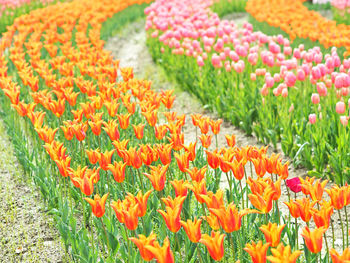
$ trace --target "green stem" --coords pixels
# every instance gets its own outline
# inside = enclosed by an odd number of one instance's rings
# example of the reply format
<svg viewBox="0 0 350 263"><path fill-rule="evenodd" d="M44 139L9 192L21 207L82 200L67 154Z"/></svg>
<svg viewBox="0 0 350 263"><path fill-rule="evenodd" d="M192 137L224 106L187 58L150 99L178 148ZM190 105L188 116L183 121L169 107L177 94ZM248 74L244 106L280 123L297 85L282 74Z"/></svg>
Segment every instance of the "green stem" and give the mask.
<svg viewBox="0 0 350 263"><path fill-rule="evenodd" d="M341 226L342 232L343 247L343 250L345 250L345 241L344 228L341 215L340 210L338 210L338 214Z"/></svg>
<svg viewBox="0 0 350 263"><path fill-rule="evenodd" d="M81 190L80 192L82 204L82 208L83 218L84 228L86 226L85 219L85 208L83 194Z"/></svg>
<svg viewBox="0 0 350 263"><path fill-rule="evenodd" d="M201 263L203 263L203 259L202 259L199 246L199 243L197 243L197 255L200 262Z"/></svg>
<svg viewBox="0 0 350 263"><path fill-rule="evenodd" d="M128 252L128 262L131 262L130 257L131 255L130 242L128 235L128 232L126 226L123 224L126 237L126 240L129 254Z"/></svg>
<svg viewBox="0 0 350 263"><path fill-rule="evenodd" d="M346 236L347 242L347 246L348 248L350 244L349 243L349 234L350 236L349 229L349 223L348 219L347 206L345 205L344 207L346 219L346 233L348 233Z"/></svg>
<svg viewBox="0 0 350 263"><path fill-rule="evenodd" d="M140 182L142 191L143 194L144 192L144 188L143 181L141 176L140 169L137 169Z"/></svg>
<svg viewBox="0 0 350 263"><path fill-rule="evenodd" d="M91 216L91 224L90 229L91 237L92 251L94 255L95 253L95 247L94 242L93 227L93 216Z"/></svg>
<svg viewBox="0 0 350 263"><path fill-rule="evenodd" d="M234 259L235 261L236 256L235 258L235 249L234 244L233 233L228 234L230 235L232 250L233 261Z"/></svg>
<svg viewBox="0 0 350 263"><path fill-rule="evenodd" d="M105 226L103 222L102 217L100 217L101 223L106 237L107 243L107 251L108 251L110 247L109 242L109 240L107 232Z"/></svg>
<svg viewBox="0 0 350 263"><path fill-rule="evenodd" d="M331 223L332 233L332 240L333 238L332 243L334 249L335 246L335 237L334 224L332 219L330 219Z"/></svg>

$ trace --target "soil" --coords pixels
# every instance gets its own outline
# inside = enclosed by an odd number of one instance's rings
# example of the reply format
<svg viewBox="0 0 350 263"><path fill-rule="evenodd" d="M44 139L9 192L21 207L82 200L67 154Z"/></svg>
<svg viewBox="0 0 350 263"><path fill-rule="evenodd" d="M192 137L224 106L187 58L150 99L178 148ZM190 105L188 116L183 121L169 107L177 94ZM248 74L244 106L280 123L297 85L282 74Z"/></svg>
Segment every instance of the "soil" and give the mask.
<svg viewBox="0 0 350 263"><path fill-rule="evenodd" d="M214 119L219 119L216 113L206 111L199 101L194 96L180 88L178 83L174 83L168 79L163 69L154 63L146 45L146 33L144 29L145 20L141 19L128 25L119 33L110 39L106 44L105 49L111 51L115 58L120 59L120 67L133 67L136 78L152 80L152 87L157 90L175 89L176 98L172 110L180 114L187 114L186 123L184 128L185 138L185 145L196 140L196 130L191 121L190 114L199 113ZM223 122L220 133L218 137L218 148L226 146L225 134L235 134L237 146L241 146L254 145L258 147L264 146L253 136L248 136L242 131L238 129L228 122ZM340 221L336 210L332 217L335 227L335 247L338 252L342 251L342 245ZM282 192L280 200L280 210L286 219L289 213L288 207L282 203L288 201L287 187L283 183L282 188ZM289 178L299 177L303 177L307 176L307 170L303 168L296 168L290 165L289 170ZM247 14L226 15L223 19L234 19L236 23L240 25L247 21ZM279 153L284 162L288 161L291 162L290 158L283 154L279 144L276 150L271 146L268 150L268 154L275 153ZM303 239L300 234L305 225L299 218L299 244L303 244ZM219 185L223 189L228 188L228 183L224 175ZM332 232L328 229L327 234L328 243L331 248L332 240ZM302 193L298 193L297 198L304 197ZM247 169L248 176L251 175L250 169ZM313 223L311 223L309 228L314 229ZM328 196L325 192L324 198L328 200ZM345 218L344 211L341 218ZM211 145L215 148L215 142ZM256 176L253 170L254 178Z"/></svg>
<svg viewBox="0 0 350 263"><path fill-rule="evenodd" d="M41 199L39 190L35 188L30 178L26 177L22 168L19 164L15 156L12 144L6 133L3 123L0 120L0 212L0 262L69 262L61 243L59 233L55 228L53 218L47 215L45 209L43 201Z"/></svg>

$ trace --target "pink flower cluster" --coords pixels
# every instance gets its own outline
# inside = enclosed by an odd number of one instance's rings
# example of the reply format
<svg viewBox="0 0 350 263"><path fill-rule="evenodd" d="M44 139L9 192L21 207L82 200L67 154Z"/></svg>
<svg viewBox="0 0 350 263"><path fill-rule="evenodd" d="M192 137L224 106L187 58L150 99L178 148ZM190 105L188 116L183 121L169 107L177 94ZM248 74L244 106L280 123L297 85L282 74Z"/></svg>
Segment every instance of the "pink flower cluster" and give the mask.
<svg viewBox="0 0 350 263"><path fill-rule="evenodd" d="M260 32L254 32L251 24L246 23L240 28L232 21L222 20L208 8L214 3L210 0L157 0L144 10L147 16L146 30L150 31L153 38L158 38L163 45L161 52L166 47L170 48L173 54L182 55L195 58L200 68L210 63L216 68L239 73L243 72L249 63L254 70L250 74L251 81L255 81L259 76L265 79L260 93L265 97L271 92L276 96L288 97L291 88L300 87L303 81L316 88L312 99L313 104L319 104L321 101L320 97L326 97L328 93L334 92L341 103L349 95L350 79L350 58L341 61L334 46L329 54L323 54L318 46L306 51L303 45L293 49L290 45L289 40L280 35L276 36L268 36ZM337 103L337 113L346 114L346 109L340 108ZM310 123L316 123L316 113L310 116ZM340 120L349 119L342 116ZM255 65L264 65L259 67Z"/></svg>
<svg viewBox="0 0 350 263"><path fill-rule="evenodd" d="M350 0L332 0L331 4L338 9L342 10L346 9L350 7Z"/></svg>
<svg viewBox="0 0 350 263"><path fill-rule="evenodd" d="M12 14L14 13L10 10L13 10L18 8L24 5L30 4L32 2L36 2L41 3L45 5L49 3L55 1L53 0L0 0L0 17L4 14L8 16L14 15Z"/></svg>

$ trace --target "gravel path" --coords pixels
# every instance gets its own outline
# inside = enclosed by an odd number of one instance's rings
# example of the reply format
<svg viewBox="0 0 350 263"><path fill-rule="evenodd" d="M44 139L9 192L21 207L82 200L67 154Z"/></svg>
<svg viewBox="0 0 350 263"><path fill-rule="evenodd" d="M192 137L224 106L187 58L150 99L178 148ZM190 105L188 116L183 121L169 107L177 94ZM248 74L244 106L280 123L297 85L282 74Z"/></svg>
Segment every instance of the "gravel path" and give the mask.
<svg viewBox="0 0 350 263"><path fill-rule="evenodd" d="M18 163L15 156L12 144L6 133L3 122L0 120L0 262L69 262L66 256L60 240L59 234L54 227L54 222L52 218L46 214L45 208L39 192L35 187L30 179L25 176L22 168Z"/></svg>

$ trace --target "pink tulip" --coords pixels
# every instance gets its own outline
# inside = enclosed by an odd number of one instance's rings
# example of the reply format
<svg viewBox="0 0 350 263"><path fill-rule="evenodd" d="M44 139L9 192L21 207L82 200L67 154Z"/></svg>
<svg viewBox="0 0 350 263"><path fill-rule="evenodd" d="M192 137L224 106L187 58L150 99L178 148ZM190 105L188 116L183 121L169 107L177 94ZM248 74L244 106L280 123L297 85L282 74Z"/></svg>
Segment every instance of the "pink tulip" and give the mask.
<svg viewBox="0 0 350 263"><path fill-rule="evenodd" d="M319 94L315 93L313 93L311 97L311 100L313 104L319 104L320 102L320 98Z"/></svg>
<svg viewBox="0 0 350 263"><path fill-rule="evenodd" d="M310 124L314 124L316 121L316 114L310 114L309 116L309 120Z"/></svg>
<svg viewBox="0 0 350 263"><path fill-rule="evenodd" d="M346 106L344 102L342 101L340 101L336 103L336 112L339 114L344 114L346 109Z"/></svg>
<svg viewBox="0 0 350 263"><path fill-rule="evenodd" d="M340 121L341 123L345 128L348 124L348 117L346 116L340 116Z"/></svg>

